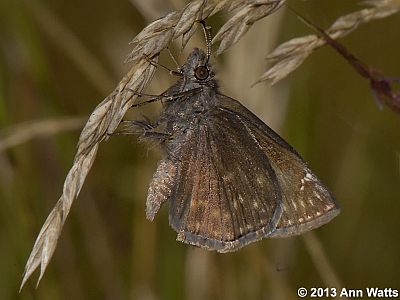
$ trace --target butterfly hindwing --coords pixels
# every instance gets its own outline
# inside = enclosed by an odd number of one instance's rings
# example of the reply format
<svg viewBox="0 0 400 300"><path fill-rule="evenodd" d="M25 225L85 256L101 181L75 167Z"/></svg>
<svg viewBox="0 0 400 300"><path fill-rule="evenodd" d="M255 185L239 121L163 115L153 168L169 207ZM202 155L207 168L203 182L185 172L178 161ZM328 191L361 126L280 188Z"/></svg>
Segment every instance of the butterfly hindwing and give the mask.
<svg viewBox="0 0 400 300"><path fill-rule="evenodd" d="M339 213L339 209L333 197L329 191L311 170L295 150L270 128L237 101L222 95L218 95L220 109L228 112L242 124L264 152L268 158L275 173L282 192L283 211L275 231L269 236L274 237L280 237L299 234L320 226L328 222Z"/></svg>

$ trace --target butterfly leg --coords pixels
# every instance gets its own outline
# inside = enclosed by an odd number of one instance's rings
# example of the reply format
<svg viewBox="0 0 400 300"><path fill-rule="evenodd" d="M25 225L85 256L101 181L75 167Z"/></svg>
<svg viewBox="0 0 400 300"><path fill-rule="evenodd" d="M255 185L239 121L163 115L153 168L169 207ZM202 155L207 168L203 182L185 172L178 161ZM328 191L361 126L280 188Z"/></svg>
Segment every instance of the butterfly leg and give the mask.
<svg viewBox="0 0 400 300"><path fill-rule="evenodd" d="M169 72L169 74L182 77L182 72L180 71L179 66L178 66L177 70L173 70L159 63L154 59L145 54L144 55L145 59L153 66L157 68L158 67L159 67ZM170 54L172 57L172 54L168 48L169 55ZM174 58L173 60L176 62L176 61ZM176 64L178 65L177 62Z"/></svg>
<svg viewBox="0 0 400 300"><path fill-rule="evenodd" d="M145 139L149 139L163 142L164 141L170 138L171 134L164 132L158 131L156 130L157 126L152 123L146 116L143 120L130 120L122 121L117 129L113 134L118 135L138 135Z"/></svg>

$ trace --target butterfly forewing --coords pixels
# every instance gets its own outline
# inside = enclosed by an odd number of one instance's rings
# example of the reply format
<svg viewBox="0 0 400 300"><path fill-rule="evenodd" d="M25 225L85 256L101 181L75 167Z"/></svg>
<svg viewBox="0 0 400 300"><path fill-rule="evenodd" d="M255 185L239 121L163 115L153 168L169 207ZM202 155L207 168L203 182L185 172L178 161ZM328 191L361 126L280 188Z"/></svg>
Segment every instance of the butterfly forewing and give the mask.
<svg viewBox="0 0 400 300"><path fill-rule="evenodd" d="M170 218L172 227L179 232L179 239L185 242L205 247L222 252L235 250L251 242L269 234L274 230L279 220L282 211L281 194L277 179L263 151L256 146L255 142L240 122L232 123L228 113L221 111L217 111L200 119L197 127L187 131L188 137L183 138L186 142L180 142L180 156L191 157L179 162L178 173L179 180L176 184L171 195Z"/></svg>

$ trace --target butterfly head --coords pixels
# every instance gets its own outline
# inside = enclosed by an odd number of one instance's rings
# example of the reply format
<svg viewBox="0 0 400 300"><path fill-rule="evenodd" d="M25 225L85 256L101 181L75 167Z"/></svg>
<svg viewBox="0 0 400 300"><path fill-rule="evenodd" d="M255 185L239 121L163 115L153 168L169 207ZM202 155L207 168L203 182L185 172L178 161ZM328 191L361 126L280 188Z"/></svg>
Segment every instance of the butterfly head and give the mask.
<svg viewBox="0 0 400 300"><path fill-rule="evenodd" d="M214 77L215 75L211 68L209 64L209 56L202 50L198 48L194 48L185 63L181 68L181 70L185 83L185 85L191 88L195 88L203 86L210 85L210 83L214 81Z"/></svg>

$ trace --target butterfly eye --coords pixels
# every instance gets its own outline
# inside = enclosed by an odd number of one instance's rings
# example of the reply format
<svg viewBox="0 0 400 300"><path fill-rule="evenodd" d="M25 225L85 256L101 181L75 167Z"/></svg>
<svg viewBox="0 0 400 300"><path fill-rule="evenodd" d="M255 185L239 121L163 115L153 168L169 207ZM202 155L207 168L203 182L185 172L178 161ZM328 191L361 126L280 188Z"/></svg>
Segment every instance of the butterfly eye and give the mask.
<svg viewBox="0 0 400 300"><path fill-rule="evenodd" d="M200 66L195 69L194 74L196 78L196 79L200 80L204 80L208 78L209 74L209 71L207 67L205 66Z"/></svg>

